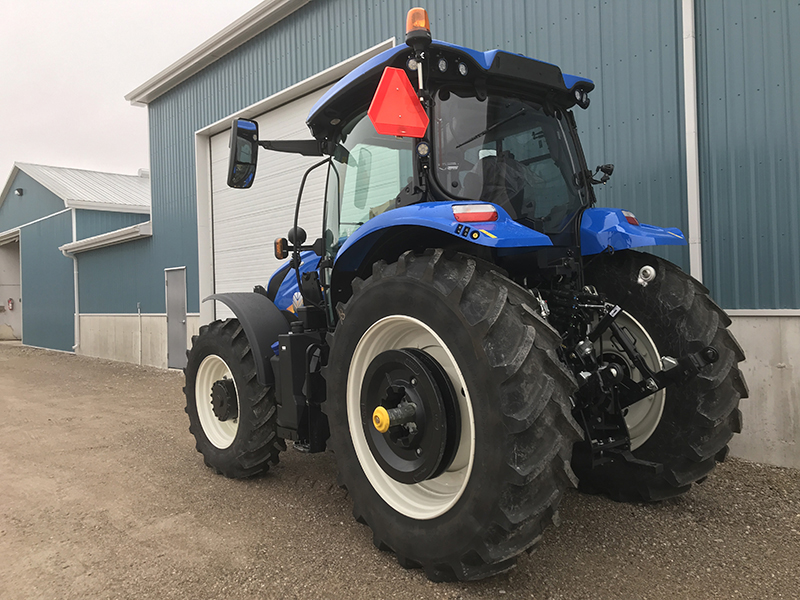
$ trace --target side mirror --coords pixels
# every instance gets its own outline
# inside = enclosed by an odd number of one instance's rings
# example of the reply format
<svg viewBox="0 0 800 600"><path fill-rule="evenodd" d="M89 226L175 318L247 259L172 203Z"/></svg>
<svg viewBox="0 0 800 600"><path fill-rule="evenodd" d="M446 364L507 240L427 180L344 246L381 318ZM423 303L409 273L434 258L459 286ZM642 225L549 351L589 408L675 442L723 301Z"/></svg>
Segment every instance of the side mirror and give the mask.
<svg viewBox="0 0 800 600"><path fill-rule="evenodd" d="M253 183L256 170L258 145L258 126L256 122L243 119L235 119L232 124L229 146L230 150L227 185L234 188L243 189L250 188Z"/></svg>

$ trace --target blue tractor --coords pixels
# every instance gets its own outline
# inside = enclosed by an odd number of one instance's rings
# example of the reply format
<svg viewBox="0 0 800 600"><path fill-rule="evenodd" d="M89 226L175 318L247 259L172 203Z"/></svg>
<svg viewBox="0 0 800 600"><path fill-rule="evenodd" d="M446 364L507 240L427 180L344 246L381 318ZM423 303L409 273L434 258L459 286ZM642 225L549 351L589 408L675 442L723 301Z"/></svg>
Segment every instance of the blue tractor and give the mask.
<svg viewBox="0 0 800 600"><path fill-rule="evenodd" d="M745 356L728 329L730 321L701 284L669 262L634 248L687 243L680 230L641 224L629 211L595 207L594 185L608 181L613 165L588 170L571 109L588 107L593 82L562 73L557 66L503 51L480 52L431 39L426 12L415 8L409 13L406 43L381 53L339 81L316 104L307 118L313 141L259 140L257 122L238 119L232 123L228 185L245 189L253 184L259 148L321 157L314 167L328 170L323 235L310 245L296 219L287 237L275 241L275 256L288 260L264 289L210 296L229 307L236 317L204 325L188 353L185 389L190 428L207 465L229 478L245 478L267 471L290 442L306 452L334 451L341 485L350 493L355 518L371 527L377 547L394 552L402 567L422 567L430 580L474 580L510 569L521 551L532 549L555 516L564 491L572 486L623 501L656 501L681 494L708 476L742 425L738 402L748 392L738 364Z"/></svg>

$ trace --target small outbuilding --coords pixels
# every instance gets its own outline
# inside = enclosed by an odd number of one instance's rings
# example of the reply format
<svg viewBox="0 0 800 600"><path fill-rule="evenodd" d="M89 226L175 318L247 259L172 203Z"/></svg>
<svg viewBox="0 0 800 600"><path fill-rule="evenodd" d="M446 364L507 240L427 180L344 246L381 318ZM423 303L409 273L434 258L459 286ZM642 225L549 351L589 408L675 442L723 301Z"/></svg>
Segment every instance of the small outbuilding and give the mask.
<svg viewBox="0 0 800 600"><path fill-rule="evenodd" d="M15 163L0 196L0 339L20 339L27 345L72 352L80 342L79 303L79 267L76 253L150 235L150 180L148 171L141 171L135 176L21 163Z"/></svg>

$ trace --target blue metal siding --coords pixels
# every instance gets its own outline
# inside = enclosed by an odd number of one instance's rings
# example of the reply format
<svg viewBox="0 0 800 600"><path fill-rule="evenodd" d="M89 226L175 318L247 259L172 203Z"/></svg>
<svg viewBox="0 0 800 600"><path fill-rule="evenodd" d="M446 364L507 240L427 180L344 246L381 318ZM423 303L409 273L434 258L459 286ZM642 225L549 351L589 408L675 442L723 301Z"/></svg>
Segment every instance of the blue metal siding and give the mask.
<svg viewBox="0 0 800 600"><path fill-rule="evenodd" d="M800 308L800 178L798 141L800 137L800 21L800 3L796 0L698 0L697 21L702 224L704 280L723 307L767 309Z"/></svg>
<svg viewBox="0 0 800 600"><path fill-rule="evenodd" d="M87 238L148 221L151 217L146 214L85 210L76 210L76 235L78 240Z"/></svg>
<svg viewBox="0 0 800 600"><path fill-rule="evenodd" d="M143 239L78 254L79 270L79 293L80 310L82 314L95 313L136 313L137 303L141 304L142 313L165 313L164 302L165 294L163 268L159 286L153 275L155 268L147 264L148 257L153 255L152 239Z"/></svg>
<svg viewBox="0 0 800 600"><path fill-rule="evenodd" d="M14 179L9 192L0 206L0 232L5 231L65 209L64 201L22 171L19 171ZM23 189L23 196L16 196L13 191L19 188Z"/></svg>
<svg viewBox="0 0 800 600"><path fill-rule="evenodd" d="M58 250L58 246L72 241L72 225L71 214L67 212L22 228L20 235L23 343L29 345L67 351L71 351L74 340L74 307L73 262Z"/></svg>
<svg viewBox="0 0 800 600"><path fill-rule="evenodd" d="M590 166L612 161L618 167L610 184L597 191L602 205L631 208L643 222L686 228L685 177L680 75L680 13L674 0L603 0L549 0L501 2L434 0L428 3L434 37L481 50L499 47L558 64L565 72L594 79L598 85L589 111L577 111ZM198 287L194 132L240 109L292 85L393 36L402 42L408 1L314 0L149 104L153 239L87 253L81 257L81 309L99 312L131 312L130 276L138 282L137 293L146 312L164 312L163 268L187 266L188 311L199 311ZM686 249L670 249L662 253L682 266L688 264Z"/></svg>

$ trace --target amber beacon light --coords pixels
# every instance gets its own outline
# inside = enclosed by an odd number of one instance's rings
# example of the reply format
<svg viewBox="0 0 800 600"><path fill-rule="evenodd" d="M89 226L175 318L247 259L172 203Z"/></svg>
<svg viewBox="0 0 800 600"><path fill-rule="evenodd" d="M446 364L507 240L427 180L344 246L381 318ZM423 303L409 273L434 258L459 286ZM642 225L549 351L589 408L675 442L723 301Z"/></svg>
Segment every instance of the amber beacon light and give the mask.
<svg viewBox="0 0 800 600"><path fill-rule="evenodd" d="M420 7L416 7L409 10L407 14L406 41L408 45L416 48L417 46L424 47L431 43L431 39L430 24L428 15L426 10Z"/></svg>

